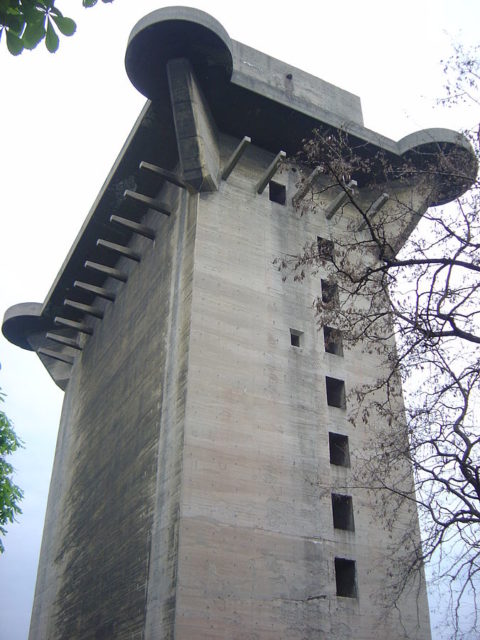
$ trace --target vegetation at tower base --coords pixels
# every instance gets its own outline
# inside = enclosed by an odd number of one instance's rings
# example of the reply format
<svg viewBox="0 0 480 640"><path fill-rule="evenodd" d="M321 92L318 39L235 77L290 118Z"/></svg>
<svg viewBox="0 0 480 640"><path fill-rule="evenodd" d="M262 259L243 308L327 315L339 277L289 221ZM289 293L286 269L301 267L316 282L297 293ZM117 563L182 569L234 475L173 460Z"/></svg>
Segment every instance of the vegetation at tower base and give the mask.
<svg viewBox="0 0 480 640"><path fill-rule="evenodd" d="M3 34L9 52L13 55L20 55L24 49L33 49L44 39L47 50L52 53L56 52L59 46L59 36L57 32L65 36L72 36L76 30L76 23L70 18L65 16L55 5L56 0L0 0L0 40ZM88 8L97 4L97 0L82 0L83 7ZM113 2L113 0L101 0L105 3Z"/></svg>
<svg viewBox="0 0 480 640"><path fill-rule="evenodd" d="M14 452L17 448L22 446L21 442L16 435L11 422L4 412L0 410L0 536L6 536L6 525L13 522L16 515L22 513L19 504L23 496L22 490L12 482L13 467L10 463L6 461L6 456ZM4 553L4 546L0 538L0 553ZM4 402L4 395L0 390L0 402Z"/></svg>
<svg viewBox="0 0 480 640"><path fill-rule="evenodd" d="M317 176L299 206L304 213L321 210L324 194L343 193L343 204L334 216L355 210L357 220L331 254L327 241L313 241L298 254L276 260L285 275L299 281L321 270L329 272L330 291L336 290L336 296L319 296L314 304L319 330L326 326L339 330L344 346L360 347L366 352L380 354L385 365L374 384L351 389L348 400L351 424L370 424L375 444L355 457L349 487L369 491L378 508L378 514L393 530L400 505L411 504L413 521L418 510L423 537L422 545L413 534L392 548L395 581L389 586L393 606L426 564L430 562L436 579L449 591L449 611L453 616L457 637L473 637L480 627L477 591L480 586L480 429L477 418L480 399L480 183L472 161L447 147L425 145L409 156L395 162L380 152L370 156L366 145L347 134L318 130L299 155L307 176L315 169ZM478 87L480 76L479 48L470 53L459 48L445 66L449 87L445 104L452 106L466 100L480 106ZM442 191L450 182L468 188L463 196L448 206L427 207L443 200ZM480 127L464 132L480 160ZM425 211L415 231L405 244L398 229L412 230L421 211ZM407 195L412 184L416 185L416 201ZM463 607L467 600L476 602L473 612ZM402 381L406 394L406 411L402 396ZM412 486L410 467L415 474ZM435 164L429 160L437 153Z"/></svg>

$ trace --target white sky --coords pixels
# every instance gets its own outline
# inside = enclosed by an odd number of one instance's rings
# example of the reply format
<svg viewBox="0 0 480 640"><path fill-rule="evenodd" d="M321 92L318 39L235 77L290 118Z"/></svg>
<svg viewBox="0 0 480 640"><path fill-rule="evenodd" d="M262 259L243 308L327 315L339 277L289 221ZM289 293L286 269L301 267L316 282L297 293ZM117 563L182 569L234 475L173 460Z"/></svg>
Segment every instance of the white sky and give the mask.
<svg viewBox="0 0 480 640"><path fill-rule="evenodd" d="M59 51L52 57L41 44L36 51L14 58L7 54L4 41L0 43L1 98L0 110L0 316L13 304L29 301L42 302L145 100L128 81L123 64L126 42L131 28L145 14L164 5L157 0L120 0L83 11L80 0L57 0L58 7L78 22L78 32L72 39L62 38ZM440 60L450 55L452 42L476 43L480 18L480 3L476 0L365 0L272 2L245 0L237 2L207 0L188 4L211 13L223 24L230 36L361 96L365 126L395 139L424 127L444 126L456 129L471 124L465 111L435 109L435 99L442 94L443 79ZM0 640L26 640L50 473L63 394L51 380L36 356L11 345L0 337L0 386L8 395L5 408L27 448L14 456L17 483L24 489L23 514L10 529L5 541L6 553L0 559Z"/></svg>

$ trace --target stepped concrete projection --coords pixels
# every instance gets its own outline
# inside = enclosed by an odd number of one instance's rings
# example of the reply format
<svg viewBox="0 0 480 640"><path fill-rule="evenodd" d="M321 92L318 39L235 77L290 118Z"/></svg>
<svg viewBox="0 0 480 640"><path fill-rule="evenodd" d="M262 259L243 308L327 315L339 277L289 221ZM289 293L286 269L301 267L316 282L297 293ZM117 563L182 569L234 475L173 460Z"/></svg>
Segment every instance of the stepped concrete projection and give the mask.
<svg viewBox="0 0 480 640"><path fill-rule="evenodd" d="M374 438L372 425L350 425L348 391L360 382L377 378L378 359L326 341L327 329L318 331L312 313L312 300L321 293L320 279L309 279L300 286L283 278L272 263L275 257L296 253L306 242L321 236L335 242L346 235L354 215L338 193L327 193L323 213L302 217L292 203L302 198L301 177L307 183L319 178L291 159L315 127L340 128L370 154L380 150L397 161L416 152L472 154L466 140L452 131L434 129L418 132L396 143L364 127L358 97L231 39L219 22L201 11L178 7L157 10L140 21L131 34L125 60L128 77L148 99L44 302L19 304L6 311L2 331L11 342L36 352L65 395L45 525L30 632L30 640L89 639L313 639L430 638L425 584L405 594L394 611L386 608L386 579L398 570L391 558L391 547L410 525L409 513L399 512L395 530L390 534L364 492L345 493L354 453ZM414 182L404 188L413 210L391 228L392 240L398 250L427 206L453 200L466 186L446 178L426 195ZM376 198L375 210L395 205L364 183L359 191Z"/></svg>

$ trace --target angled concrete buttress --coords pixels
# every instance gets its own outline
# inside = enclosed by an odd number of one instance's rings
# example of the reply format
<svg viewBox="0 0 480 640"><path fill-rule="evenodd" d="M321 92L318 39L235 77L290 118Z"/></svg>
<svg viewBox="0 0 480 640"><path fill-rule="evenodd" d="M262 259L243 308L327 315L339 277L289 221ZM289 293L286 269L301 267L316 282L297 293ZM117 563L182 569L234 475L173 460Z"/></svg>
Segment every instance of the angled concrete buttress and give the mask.
<svg viewBox="0 0 480 640"><path fill-rule="evenodd" d="M342 384L344 390L376 377L377 360L352 352L326 354L312 317L311 303L320 290L316 280L297 286L283 280L271 262L276 256L293 253L313 238L339 239L353 216L340 193L328 193L322 215L300 217L293 204L319 175L290 160L315 127L339 128L369 155L381 150L393 163L417 155L457 154L470 162L471 150L464 138L449 130L424 130L395 142L365 128L358 97L233 40L213 17L197 10L176 7L157 10L135 25L124 59L129 79L148 99L43 304L24 302L6 311L2 333L19 347L35 351L65 396L50 491L29 639L223 639L388 638L430 638L425 585L400 600L399 611L384 612L381 588L390 568L388 533L363 495L348 496L352 511L346 527L333 526L332 496L319 488L348 481L348 454L369 441L369 426L348 423L348 406L328 403L328 384ZM413 180L408 188L413 212L393 229L391 243L397 251L427 207L452 200L468 186L446 178L421 191ZM373 202L371 216L392 206L389 194L369 184L350 183ZM401 512L395 534L402 536L407 518Z"/></svg>

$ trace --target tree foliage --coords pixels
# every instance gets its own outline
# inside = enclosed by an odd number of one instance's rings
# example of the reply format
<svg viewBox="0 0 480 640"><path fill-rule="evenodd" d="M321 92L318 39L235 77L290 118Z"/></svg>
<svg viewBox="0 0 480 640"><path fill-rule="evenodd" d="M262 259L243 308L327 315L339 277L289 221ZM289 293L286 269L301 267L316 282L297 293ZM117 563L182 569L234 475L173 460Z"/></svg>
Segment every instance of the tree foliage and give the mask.
<svg viewBox="0 0 480 640"><path fill-rule="evenodd" d="M12 480L13 468L11 464L7 462L6 457L22 446L21 441L16 435L11 422L4 412L0 410L0 536L6 536L6 525L13 522L16 515L21 513L19 503L23 497L23 492ZM4 549L3 543L0 538L0 553L3 553ZM0 401L4 402L4 394L0 392Z"/></svg>
<svg viewBox="0 0 480 640"><path fill-rule="evenodd" d="M315 169L317 176L299 206L303 213L325 210L333 195L345 194L335 222L346 231L337 238L332 255L316 239L295 256L284 256L279 261L285 275L301 280L311 273L319 273L337 292L336 298L320 296L314 303L319 325L333 327L342 336L344 347L380 356L379 378L349 392L350 422L372 425L372 443L362 452L357 452L357 463L349 485L369 491L382 510L381 516L393 530L400 509L409 504L415 521L418 508L424 545L408 530L396 549L396 583L391 586L394 603L425 564L436 560L437 577L450 585L450 602L459 638L462 632L459 622L464 598L477 598L480 581L480 428L478 422L480 401L480 186L472 156L438 144L396 162L382 153L368 154L365 144L345 132L317 131L299 155L306 176ZM448 85L444 104L451 107L463 101L479 105L480 48L470 52L457 47L454 56L445 63ZM454 204L429 209L430 203L442 201L444 184L468 189ZM476 158L480 160L480 126L463 132L472 145ZM479 632L477 608L469 621L469 633ZM404 230L411 231L423 213L421 223L402 247ZM406 392L405 412L401 381Z"/></svg>
<svg viewBox="0 0 480 640"><path fill-rule="evenodd" d="M70 18L65 16L55 5L56 0L0 0L0 40L3 34L9 52L13 55L19 55L26 49L33 50L41 41L45 41L46 48L52 53L56 52L59 46L59 33L65 36L72 36L76 30L76 23ZM89 8L97 4L97 0L82 0L83 7ZM105 3L109 3L114 0L101 0Z"/></svg>

